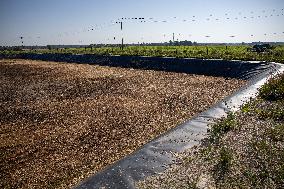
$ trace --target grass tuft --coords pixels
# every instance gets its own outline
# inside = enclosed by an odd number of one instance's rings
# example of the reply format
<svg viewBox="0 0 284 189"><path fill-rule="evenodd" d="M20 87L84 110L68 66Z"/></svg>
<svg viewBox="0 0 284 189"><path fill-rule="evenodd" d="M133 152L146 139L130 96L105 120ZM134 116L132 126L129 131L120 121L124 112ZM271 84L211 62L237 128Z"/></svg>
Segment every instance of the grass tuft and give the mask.
<svg viewBox="0 0 284 189"><path fill-rule="evenodd" d="M218 139L226 133L235 128L237 123L235 119L235 115L233 113L229 113L227 116L227 118L223 119L219 122L216 124L212 125L210 129L209 130L210 136L209 138L214 141L218 140Z"/></svg>
<svg viewBox="0 0 284 189"><path fill-rule="evenodd" d="M224 147L223 147L220 149L218 161L214 169L214 176L217 182L218 182L224 179L225 176L228 172L229 171L232 164L233 158L233 153L228 148Z"/></svg>
<svg viewBox="0 0 284 189"><path fill-rule="evenodd" d="M275 78L269 80L269 82L264 85L260 90L259 96L263 99L270 101L283 101L284 99L284 74L281 75Z"/></svg>

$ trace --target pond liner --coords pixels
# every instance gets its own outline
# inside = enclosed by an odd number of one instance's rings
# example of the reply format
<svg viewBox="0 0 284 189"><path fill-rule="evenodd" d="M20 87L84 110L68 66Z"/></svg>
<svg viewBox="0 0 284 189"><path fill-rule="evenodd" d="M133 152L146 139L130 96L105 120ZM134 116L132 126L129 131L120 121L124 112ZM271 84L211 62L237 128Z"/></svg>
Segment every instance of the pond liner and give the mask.
<svg viewBox="0 0 284 189"><path fill-rule="evenodd" d="M73 188L78 189L85 189L106 188L125 189L123 188L135 189L135 182L142 180L149 176L165 171L168 166L176 162L177 160L174 155L176 153L180 153L191 148L196 145L199 145L207 136L207 130L210 124L215 123L216 119L226 116L228 112L233 112L238 110L243 104L256 96L260 87L271 77L278 73L284 73L284 66L279 64L270 63L268 67L266 65L264 69L252 70L251 75L255 75L255 77L250 77L248 84L230 96L227 97L207 110L203 112L182 124L172 129L146 144L133 153L111 165L83 181Z"/></svg>
<svg viewBox="0 0 284 189"><path fill-rule="evenodd" d="M244 79L246 80L254 76L262 71L270 68L267 62L254 62L256 63L241 61L235 61L215 59L214 60L200 59L185 58L161 57L149 57L127 56L105 56L89 54L85 54L43 53L44 54L36 53L22 53L20 54L12 55L8 55L0 54L0 58L15 58L37 60L50 61L63 62L76 63L93 64L97 65L106 66L137 69L152 70L193 74L212 76L231 78Z"/></svg>
<svg viewBox="0 0 284 189"><path fill-rule="evenodd" d="M26 55L5 57L0 55L0 58L17 58L52 61L59 61L94 64L107 66L124 67L142 69L149 69L167 71L171 71L187 73L217 76L242 79L248 80L248 84L233 94L225 98L207 110L195 116L184 123L179 125L154 139L143 146L131 154L100 171L91 176L74 187L76 189L93 189L98 188L125 189L123 188L135 189L135 182L142 180L149 176L165 171L167 167L177 161L174 154L182 152L200 144L207 136L207 132L209 125L215 123L216 120L227 115L227 113L236 111L245 103L256 96L259 88L271 77L284 72L284 66L276 63L235 61L217 60L185 59L169 58L147 57L124 57L120 56L108 57L89 55L36 54L24 54ZM168 64L176 64L174 65L166 65Z"/></svg>

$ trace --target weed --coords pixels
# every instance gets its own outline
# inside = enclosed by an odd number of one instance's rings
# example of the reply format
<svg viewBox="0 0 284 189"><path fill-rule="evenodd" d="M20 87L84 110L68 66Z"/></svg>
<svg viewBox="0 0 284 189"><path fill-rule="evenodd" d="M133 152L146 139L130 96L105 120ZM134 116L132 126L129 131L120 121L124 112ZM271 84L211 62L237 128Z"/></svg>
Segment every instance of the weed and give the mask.
<svg viewBox="0 0 284 189"><path fill-rule="evenodd" d="M272 141L279 142L284 142L284 124L280 125L278 125L273 128L269 129L266 133L267 137L269 137Z"/></svg>
<svg viewBox="0 0 284 189"><path fill-rule="evenodd" d="M284 120L284 109L279 107L272 107L274 108L261 109L257 109L256 111L260 119L272 119L276 121L280 121Z"/></svg>
<svg viewBox="0 0 284 189"><path fill-rule="evenodd" d="M249 113L251 111L251 107L249 103L246 104L241 107L241 111L244 113Z"/></svg>
<svg viewBox="0 0 284 189"><path fill-rule="evenodd" d="M209 161L213 159L212 154L212 149L213 151L212 147L213 149L212 145L211 145L207 146L207 147L202 149L200 152L202 156L203 157L204 157L206 161Z"/></svg>
<svg viewBox="0 0 284 189"><path fill-rule="evenodd" d="M284 74L281 75L275 78L270 79L260 90L259 96L264 99L270 101L276 101L278 100L283 101L284 99Z"/></svg>
<svg viewBox="0 0 284 189"><path fill-rule="evenodd" d="M209 130L210 139L214 141L218 140L218 139L226 133L235 128L237 123L235 119L235 115L233 113L229 113L227 117L228 118L223 119L218 123L213 125Z"/></svg>
<svg viewBox="0 0 284 189"><path fill-rule="evenodd" d="M217 182L217 183L222 180L224 179L224 177L228 172L229 171L232 164L233 156L232 151L225 147L222 147L220 150L219 155L218 162L215 167L214 170L214 176Z"/></svg>

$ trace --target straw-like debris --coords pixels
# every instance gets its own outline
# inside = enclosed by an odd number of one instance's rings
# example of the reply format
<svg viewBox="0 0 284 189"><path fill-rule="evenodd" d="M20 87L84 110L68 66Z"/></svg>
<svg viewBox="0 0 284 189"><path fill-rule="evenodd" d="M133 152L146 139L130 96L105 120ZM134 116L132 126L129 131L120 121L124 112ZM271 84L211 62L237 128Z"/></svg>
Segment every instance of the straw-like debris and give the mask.
<svg viewBox="0 0 284 189"><path fill-rule="evenodd" d="M87 65L24 60L0 60L0 175L0 184L2 188L64 188L72 186L81 180L130 153L153 138L183 122L193 116L205 110L215 103L244 85L245 81L215 77L145 70L138 70Z"/></svg>

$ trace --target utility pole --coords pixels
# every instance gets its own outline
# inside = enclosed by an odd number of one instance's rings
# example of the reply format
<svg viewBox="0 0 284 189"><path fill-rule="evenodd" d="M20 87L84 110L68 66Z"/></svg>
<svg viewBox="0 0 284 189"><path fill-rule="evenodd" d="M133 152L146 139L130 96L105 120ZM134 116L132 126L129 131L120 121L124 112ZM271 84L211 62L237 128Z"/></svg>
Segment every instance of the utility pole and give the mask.
<svg viewBox="0 0 284 189"><path fill-rule="evenodd" d="M118 24L120 24L120 28L122 32L123 29L123 22L121 21L119 22L115 22ZM122 35L121 48L123 51L123 37Z"/></svg>
<svg viewBox="0 0 284 189"><path fill-rule="evenodd" d="M22 49L24 47L23 42L24 44L23 39L25 37L20 37L22 46Z"/></svg>
<svg viewBox="0 0 284 189"><path fill-rule="evenodd" d="M174 32L173 35L173 44L175 40Z"/></svg>

